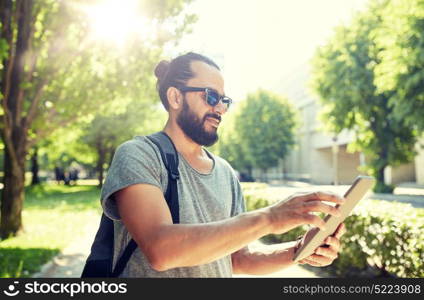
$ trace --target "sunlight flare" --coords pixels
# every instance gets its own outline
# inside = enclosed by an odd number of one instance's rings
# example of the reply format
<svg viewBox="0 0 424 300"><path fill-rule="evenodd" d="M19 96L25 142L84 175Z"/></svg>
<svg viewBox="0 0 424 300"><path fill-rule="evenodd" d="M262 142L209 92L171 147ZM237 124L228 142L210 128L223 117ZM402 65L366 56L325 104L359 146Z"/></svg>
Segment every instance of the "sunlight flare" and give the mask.
<svg viewBox="0 0 424 300"><path fill-rule="evenodd" d="M99 40L116 44L118 46L123 46L132 38L138 38L144 40L152 40L155 36L155 26L154 22L141 14L138 5L137 0L123 0L119 1L113 0L104 0L95 5L86 8L86 12L88 16L92 35L92 38Z"/></svg>

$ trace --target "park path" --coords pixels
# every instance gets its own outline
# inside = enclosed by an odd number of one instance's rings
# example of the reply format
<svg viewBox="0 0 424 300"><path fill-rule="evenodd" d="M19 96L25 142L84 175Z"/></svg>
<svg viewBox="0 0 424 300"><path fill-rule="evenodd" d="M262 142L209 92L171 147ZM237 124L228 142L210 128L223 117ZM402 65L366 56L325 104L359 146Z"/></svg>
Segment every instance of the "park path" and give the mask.
<svg viewBox="0 0 424 300"><path fill-rule="evenodd" d="M411 204L411 206L418 208L424 208L424 185L413 183L403 183L396 186L393 194L384 194L371 192L367 194L367 198L388 201L392 201ZM298 192L308 192L320 190L323 191L328 191L342 195L349 189L350 185L316 185L308 183L295 181L275 181L270 184L270 189L275 191L274 193L280 200Z"/></svg>
<svg viewBox="0 0 424 300"><path fill-rule="evenodd" d="M60 253L42 267L40 271L32 276L35 278L77 278L81 275L86 259L89 254L92 243L98 227L98 220L96 219L86 226L85 234L77 238L67 247Z"/></svg>

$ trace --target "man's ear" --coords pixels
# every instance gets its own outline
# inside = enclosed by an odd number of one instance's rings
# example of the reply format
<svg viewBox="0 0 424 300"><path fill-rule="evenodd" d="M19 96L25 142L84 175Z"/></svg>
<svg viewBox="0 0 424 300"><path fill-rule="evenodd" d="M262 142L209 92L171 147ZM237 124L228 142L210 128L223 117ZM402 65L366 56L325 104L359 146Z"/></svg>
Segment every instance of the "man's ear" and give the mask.
<svg viewBox="0 0 424 300"><path fill-rule="evenodd" d="M169 103L169 107L173 109L178 110L182 105L183 97L181 91L174 87L169 87L167 91L167 98Z"/></svg>

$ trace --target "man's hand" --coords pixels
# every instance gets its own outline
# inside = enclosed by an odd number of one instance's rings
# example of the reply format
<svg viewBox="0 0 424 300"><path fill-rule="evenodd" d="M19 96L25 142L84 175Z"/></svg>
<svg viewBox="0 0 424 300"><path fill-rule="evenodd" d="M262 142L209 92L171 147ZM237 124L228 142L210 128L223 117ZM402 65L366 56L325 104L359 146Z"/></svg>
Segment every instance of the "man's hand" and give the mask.
<svg viewBox="0 0 424 300"><path fill-rule="evenodd" d="M280 234L287 232L296 227L307 224L324 229L325 223L323 219L313 214L315 212L319 212L336 216L340 216L340 209L323 202L332 202L338 204L344 203L344 198L334 194L325 192L311 192L313 193L296 194L265 209L271 225L271 233Z"/></svg>
<svg viewBox="0 0 424 300"><path fill-rule="evenodd" d="M321 267L327 266L331 264L338 256L338 252L340 251L340 238L346 231L344 223L341 223L338 227L333 235L329 236L325 239L323 244L319 247L315 249L314 253L308 257L304 259L299 261L300 264L308 264L312 266ZM312 232L313 228L306 233L305 236Z"/></svg>

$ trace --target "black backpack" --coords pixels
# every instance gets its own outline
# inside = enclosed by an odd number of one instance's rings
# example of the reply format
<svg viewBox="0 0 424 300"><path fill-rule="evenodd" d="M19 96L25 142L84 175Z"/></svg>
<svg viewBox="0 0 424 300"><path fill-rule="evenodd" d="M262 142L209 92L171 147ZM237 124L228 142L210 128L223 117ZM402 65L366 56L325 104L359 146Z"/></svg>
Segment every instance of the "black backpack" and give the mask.
<svg viewBox="0 0 424 300"><path fill-rule="evenodd" d="M100 225L91 248L91 252L88 257L82 273L81 278L95 277L99 278L104 277L118 277L124 269L137 246L136 242L132 238L117 262L115 267L112 271L113 262L114 244L114 225L112 220L102 214ZM174 225L179 223L179 208L177 182L179 178L178 165L179 164L177 151L172 141L165 132L158 132L146 137L156 145L160 151L162 160L168 172L168 184L165 196L166 201L170 209Z"/></svg>

